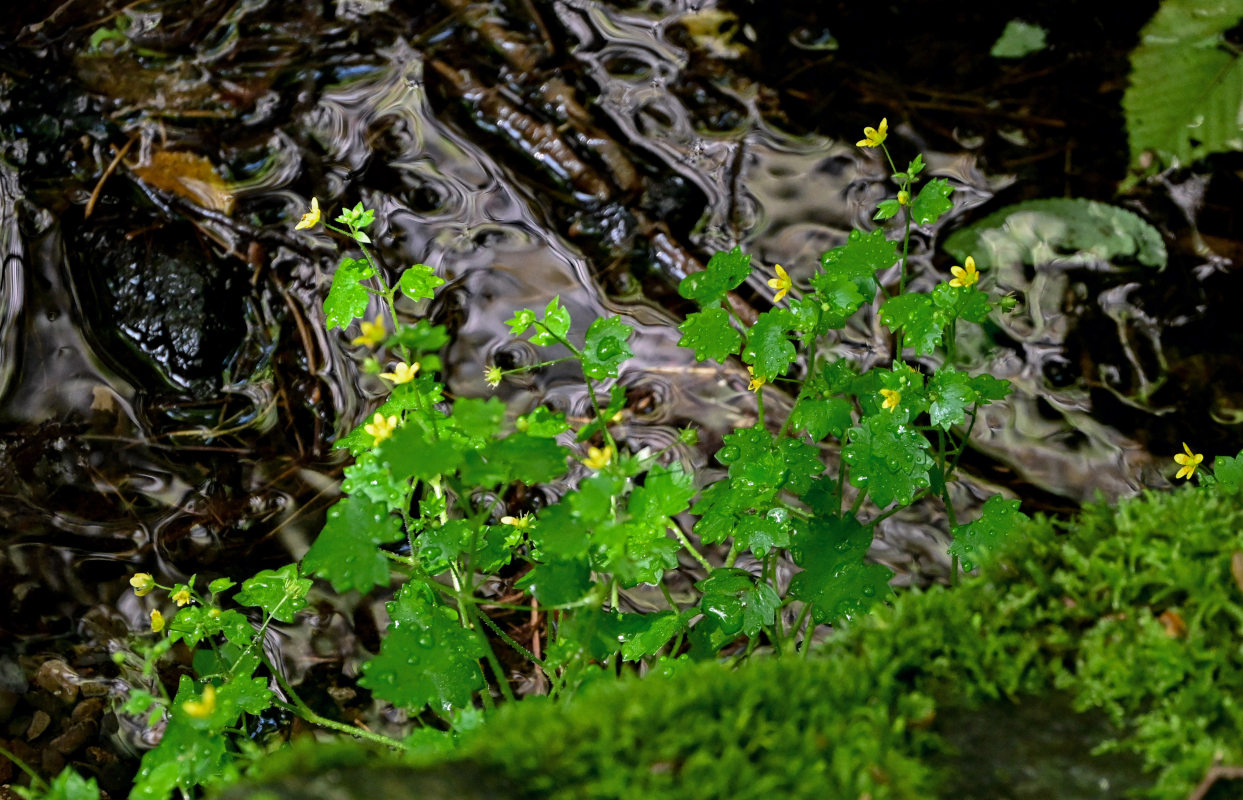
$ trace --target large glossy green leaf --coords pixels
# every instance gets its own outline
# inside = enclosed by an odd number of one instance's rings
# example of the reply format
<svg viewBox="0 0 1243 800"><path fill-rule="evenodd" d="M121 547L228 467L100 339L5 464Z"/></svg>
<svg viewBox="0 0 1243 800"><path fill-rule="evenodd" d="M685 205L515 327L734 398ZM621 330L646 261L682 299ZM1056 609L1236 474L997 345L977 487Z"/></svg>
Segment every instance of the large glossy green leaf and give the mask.
<svg viewBox="0 0 1243 800"><path fill-rule="evenodd" d="M1243 50L1226 40L1225 33L1243 21L1243 0L1165 0L1141 33L1141 43L1131 54L1132 79L1123 99L1132 161L1137 162L1146 151L1155 151L1165 162L1184 164L1213 153L1243 149Z"/></svg>

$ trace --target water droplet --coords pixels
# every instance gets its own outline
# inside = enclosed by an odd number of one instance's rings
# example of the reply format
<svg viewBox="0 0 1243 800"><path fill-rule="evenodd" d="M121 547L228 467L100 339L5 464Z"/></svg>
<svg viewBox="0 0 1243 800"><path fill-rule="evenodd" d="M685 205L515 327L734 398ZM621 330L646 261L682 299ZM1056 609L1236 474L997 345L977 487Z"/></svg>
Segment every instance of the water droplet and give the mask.
<svg viewBox="0 0 1243 800"><path fill-rule="evenodd" d="M721 463L727 465L734 463L741 455L740 449L736 446L732 445L727 445L720 450L717 454L717 460Z"/></svg>
<svg viewBox="0 0 1243 800"><path fill-rule="evenodd" d="M866 597L873 597L876 593L874 588L870 586L865 586L862 590L862 594Z"/></svg>

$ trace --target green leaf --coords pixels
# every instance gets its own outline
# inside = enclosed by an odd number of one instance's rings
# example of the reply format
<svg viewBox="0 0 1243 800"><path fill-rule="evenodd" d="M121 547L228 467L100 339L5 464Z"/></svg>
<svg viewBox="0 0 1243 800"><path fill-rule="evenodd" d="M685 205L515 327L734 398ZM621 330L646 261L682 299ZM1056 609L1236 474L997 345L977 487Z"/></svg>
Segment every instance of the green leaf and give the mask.
<svg viewBox="0 0 1243 800"><path fill-rule="evenodd" d="M743 362L754 366L754 376L770 381L784 373L796 357L796 349L789 339L788 333L795 327L793 315L787 309L773 309L760 315L747 333L747 342L742 353Z"/></svg>
<svg viewBox="0 0 1243 800"><path fill-rule="evenodd" d="M582 367L587 377L599 380L618 377L618 366L633 355L627 341L634 331L618 317L597 318L588 329L582 351Z"/></svg>
<svg viewBox="0 0 1243 800"><path fill-rule="evenodd" d="M893 217L901 210L902 206L897 199L887 199L878 204L878 209L872 220L885 220Z"/></svg>
<svg viewBox="0 0 1243 800"><path fill-rule="evenodd" d="M696 301L703 307L710 306L720 302L728 293L739 286L751 274L750 255L742 253L739 247L735 247L727 253L722 251L713 255L704 271L690 274L681 280L678 291L682 297Z"/></svg>
<svg viewBox="0 0 1243 800"><path fill-rule="evenodd" d="M208 589L212 595L216 595L226 591L236 585L234 581L226 577L222 577L209 582Z"/></svg>
<svg viewBox="0 0 1243 800"><path fill-rule="evenodd" d="M1006 207L950 235L945 242L944 248L961 263L969 256L974 257L978 270L1005 269L1015 277L1008 284L1023 285L1022 266L1035 267L1056 261L1062 266L1077 264L1090 265L1100 262L1127 261L1147 266L1164 267L1168 258L1161 232L1137 215L1124 209L1090 200L1053 198L1028 201Z"/></svg>
<svg viewBox="0 0 1243 800"><path fill-rule="evenodd" d="M502 482L507 483L518 480L530 485L549 482L564 475L567 470L567 449L557 444L554 439L517 433L508 437L492 442L481 451L483 455L491 464L501 466L507 479Z"/></svg>
<svg viewBox="0 0 1243 800"><path fill-rule="evenodd" d="M800 440L782 437L776 441L776 449L785 467L785 477L781 487L800 496L809 489L814 479L824 472L825 466L821 459L819 449Z"/></svg>
<svg viewBox="0 0 1243 800"><path fill-rule="evenodd" d="M592 549L592 565L599 572L612 573L624 589L644 583L660 584L666 571L677 568L679 564L677 555L682 549L680 542L668 535L669 520L632 519L622 523L610 520L593 530Z"/></svg>
<svg viewBox="0 0 1243 800"><path fill-rule="evenodd" d="M400 520L389 514L386 506L360 496L350 496L339 501L329 510L325 526L301 562L305 570L329 581L339 594L355 588L364 594L376 585L387 586L389 578L389 562L377 549L378 545L401 539Z"/></svg>
<svg viewBox="0 0 1243 800"><path fill-rule="evenodd" d="M1165 0L1141 32L1140 44L1131 53L1131 77L1122 102L1126 118L1132 163L1138 165L1146 151L1154 150L1165 163L1185 166L1210 154L1243 149L1243 51L1228 36L1243 20L1243 5L1236 1L1205 4L1202 0Z"/></svg>
<svg viewBox="0 0 1243 800"><path fill-rule="evenodd" d="M690 612L679 613L671 609L651 614L625 614L624 618L627 624L621 651L624 660L636 661L656 653L666 645L675 636L686 630Z"/></svg>
<svg viewBox="0 0 1243 800"><path fill-rule="evenodd" d="M876 505L883 509L895 501L902 505L909 504L918 490L929 485L929 471L933 462L927 451L929 443L922 434L894 421L892 413L881 412L863 419L861 424L851 430L849 441L844 450L843 457L850 469L850 483L860 489L866 491Z"/></svg>
<svg viewBox="0 0 1243 800"><path fill-rule="evenodd" d="M979 519L968 524L955 527L953 534L953 541L949 548L949 555L958 557L962 563L963 569L969 571L980 563L980 559L995 551L1015 535L1029 518L1019 510L1020 501L1006 499L1000 495L995 495L986 501Z"/></svg>
<svg viewBox="0 0 1243 800"><path fill-rule="evenodd" d="M928 387L930 423L946 430L965 421L966 412L979 398L972 383L970 376L949 366L943 366L934 373Z"/></svg>
<svg viewBox="0 0 1243 800"><path fill-rule="evenodd" d="M838 439L842 438L846 430L853 425L852 407L849 401L839 397L820 399L804 396L799 399L791 412L790 419L790 429L794 431L805 430L814 442L819 442L831 434Z"/></svg>
<svg viewBox="0 0 1243 800"><path fill-rule="evenodd" d="M478 638L458 624L455 611L427 598L407 583L388 607L393 622L382 642L380 653L362 666L363 675L358 682L379 697L416 713L430 705L440 711L469 706L475 692L486 688L486 681L478 663L485 653Z"/></svg>
<svg viewBox="0 0 1243 800"><path fill-rule="evenodd" d="M434 289L444 284L445 280L435 274L435 269L429 266L421 264L416 264L404 271L400 277L398 284L400 291L412 300L429 299L434 296Z"/></svg>
<svg viewBox="0 0 1243 800"><path fill-rule="evenodd" d="M900 329L904 330L907 344L913 347L917 355L930 355L941 344L943 337L943 330L947 321L937 308L929 295L908 293L889 298L881 308L880 315L881 321L895 333Z"/></svg>
<svg viewBox="0 0 1243 800"><path fill-rule="evenodd" d="M526 332L536 321L537 317L534 311L525 308L515 312L513 316L507 323L510 328L510 335L514 337L520 336Z"/></svg>
<svg viewBox="0 0 1243 800"><path fill-rule="evenodd" d="M243 582L241 590L237 592L234 598L241 606L258 606L275 619L287 623L292 622L296 612L306 607L306 595L312 584L312 580L300 577L297 564L289 564L278 570L264 570Z"/></svg>
<svg viewBox="0 0 1243 800"><path fill-rule="evenodd" d="M421 565L428 574L437 575L447 570L468 547L472 536L483 542L482 533L478 532L475 526L466 520L454 519L442 524L431 524L418 535L414 543Z"/></svg>
<svg viewBox="0 0 1243 800"><path fill-rule="evenodd" d="M364 496L373 503L381 503L390 511L398 511L409 506L409 497L411 488L408 482L394 479L386 464L379 461L374 450L367 450L362 452L354 464L345 468L341 489L344 494Z"/></svg>
<svg viewBox="0 0 1243 800"><path fill-rule="evenodd" d="M459 431L475 441L480 442L494 439L499 432L506 413L505 404L493 397L488 399L472 398L459 398L456 402L449 422Z"/></svg>
<svg viewBox="0 0 1243 800"><path fill-rule="evenodd" d="M552 438L568 430L569 426L566 421L564 414L553 412L544 406L539 406L528 414L517 418L514 425L518 431L537 438Z"/></svg>
<svg viewBox="0 0 1243 800"><path fill-rule="evenodd" d="M739 332L731 325L729 312L721 306L707 308L700 312L691 313L678 329L683 335L677 345L693 349L697 362L709 358L722 363L730 356L737 354L742 338Z"/></svg>
<svg viewBox="0 0 1243 800"><path fill-rule="evenodd" d="M339 327L344 331L355 319L365 316L370 294L361 282L374 276L375 272L367 260L343 258L333 277L330 289L323 306L328 330Z"/></svg>
<svg viewBox="0 0 1243 800"><path fill-rule="evenodd" d="M758 558L764 558L771 549L786 547L790 542L788 514L782 509L773 509L765 516L746 514L741 516L733 534L736 546L742 550L749 550Z"/></svg>
<svg viewBox="0 0 1243 800"><path fill-rule="evenodd" d="M813 518L807 527L797 533L790 548L795 561L804 570L791 578L790 596L813 605L812 614L817 623L834 622L862 614L894 594L887 583L894 573L883 566L864 562L872 540L871 530L860 524L854 516L843 518Z"/></svg>
<svg viewBox="0 0 1243 800"><path fill-rule="evenodd" d="M551 561L538 564L520 580L516 584L518 588L527 591L537 598L543 607L567 606L577 602L589 594L592 587L592 576L590 567L584 558L564 561Z"/></svg>
<svg viewBox="0 0 1243 800"><path fill-rule="evenodd" d="M385 346L391 348L406 347L416 354L438 351L446 345L449 341L448 333L443 325L434 325L422 318L412 325L404 324L399 325L395 333L385 341Z"/></svg>
<svg viewBox="0 0 1243 800"><path fill-rule="evenodd" d="M995 58L1016 59L1044 49L1047 45L1046 38L1046 30L1040 26L1015 19L1008 22L1000 37L996 41L990 50L990 54Z"/></svg>
<svg viewBox="0 0 1243 800"><path fill-rule="evenodd" d="M830 277L823 273L818 273L810 280L816 293L791 304L791 309L798 312L800 331L816 336L821 335L829 330L843 328L849 319L875 292L875 284L873 280L873 293L865 299L856 281L846 277ZM811 326L801 322L805 319L815 320Z"/></svg>
<svg viewBox="0 0 1243 800"><path fill-rule="evenodd" d="M535 345L546 346L561 344L561 340L567 336L571 323L570 313L560 303L558 295L547 304L542 321L543 327L537 327L536 331L530 338L530 342Z"/></svg>
<svg viewBox="0 0 1243 800"><path fill-rule="evenodd" d="M1243 451L1235 458L1222 456L1216 457L1213 462L1213 473L1217 480L1217 485L1220 490L1235 494L1243 493Z"/></svg>
<svg viewBox="0 0 1243 800"><path fill-rule="evenodd" d="M780 599L775 590L765 582L758 582L745 570L729 568L718 568L695 586L702 592L700 609L707 618L715 621L726 635L744 634L754 637L763 627L773 625Z"/></svg>
<svg viewBox="0 0 1243 800"><path fill-rule="evenodd" d="M911 208L913 221L920 225L928 225L936 222L941 216L952 208L952 204L947 198L953 192L953 188L945 178L934 178L924 185L912 202Z"/></svg>
<svg viewBox="0 0 1243 800"><path fill-rule="evenodd" d="M690 500L696 492L692 476L684 472L680 463L676 463L669 467L658 465L652 468L645 477L643 486L636 488L629 497L627 509L631 516L640 519L667 518L685 511Z"/></svg>
<svg viewBox="0 0 1243 800"><path fill-rule="evenodd" d="M974 287L953 287L946 281L935 286L931 294L934 303L947 318L946 322L954 318L960 318L979 323L986 319L991 309L991 304L988 294Z"/></svg>
<svg viewBox="0 0 1243 800"><path fill-rule="evenodd" d="M10 788L20 796L29 800L100 800L100 790L95 778L85 779L72 768L67 766L48 785L46 792L40 792L23 787L14 786Z"/></svg>
<svg viewBox="0 0 1243 800"><path fill-rule="evenodd" d="M821 262L824 272L816 274L811 280L812 286L823 293L842 278L854 283L863 298L869 299L875 296L877 286L875 276L877 271L888 268L898 261L897 244L887 240L883 229L878 229L868 234L864 234L857 230L852 230L845 244L822 255Z"/></svg>
<svg viewBox="0 0 1243 800"><path fill-rule="evenodd" d="M394 479L399 482L410 479L429 480L439 475L453 473L463 460L464 442L446 436L436 439L430 437L416 425L408 423L399 428L375 450L378 462L387 466Z"/></svg>

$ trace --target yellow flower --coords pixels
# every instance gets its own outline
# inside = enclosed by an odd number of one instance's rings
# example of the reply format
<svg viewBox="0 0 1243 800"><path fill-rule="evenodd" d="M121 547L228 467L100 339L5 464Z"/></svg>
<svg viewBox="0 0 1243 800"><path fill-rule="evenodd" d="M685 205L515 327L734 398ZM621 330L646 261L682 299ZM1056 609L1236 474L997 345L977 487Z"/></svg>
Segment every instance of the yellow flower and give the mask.
<svg viewBox="0 0 1243 800"><path fill-rule="evenodd" d="M381 317L377 316L373 321L368 321L364 320L360 322L361 335L354 338L351 342L352 345L364 345L371 348L379 346L385 339L387 332Z"/></svg>
<svg viewBox="0 0 1243 800"><path fill-rule="evenodd" d="M299 222L295 227L295 230L310 229L320 222L321 214L317 198L312 197L310 211L304 214Z"/></svg>
<svg viewBox="0 0 1243 800"><path fill-rule="evenodd" d="M484 370L484 375L485 381L490 388L494 389L499 386L503 378L502 370L497 365L487 365Z"/></svg>
<svg viewBox="0 0 1243 800"><path fill-rule="evenodd" d="M380 373L380 377L390 381L395 385L405 384L413 380L420 368L419 363L409 364L401 362L396 365L393 372Z"/></svg>
<svg viewBox="0 0 1243 800"><path fill-rule="evenodd" d="M134 589L136 595L140 597L145 596L151 592L155 587L155 583L152 575L146 572L133 574L130 579L130 584Z"/></svg>
<svg viewBox="0 0 1243 800"><path fill-rule="evenodd" d="M200 700L186 700L182 705L183 710L190 716L199 719L204 719L212 715L216 709L216 702L217 692L213 685L209 684L204 687Z"/></svg>
<svg viewBox="0 0 1243 800"><path fill-rule="evenodd" d="M775 270L777 277L767 281L768 285L773 289L778 290L773 298L774 304L782 300L792 287L792 280L784 269L780 265L776 265Z"/></svg>
<svg viewBox="0 0 1243 800"><path fill-rule="evenodd" d="M897 199L898 203L902 206L908 205L910 201L910 196L908 191L904 190L900 190L897 195Z"/></svg>
<svg viewBox="0 0 1243 800"><path fill-rule="evenodd" d="M765 378L755 376L753 367L748 365L747 370L751 378L748 384L748 389L754 392L758 392L762 387L767 382Z"/></svg>
<svg viewBox="0 0 1243 800"><path fill-rule="evenodd" d="M1203 460L1204 456L1193 452L1184 441L1183 446L1186 454L1180 453L1175 455L1174 460L1181 467L1176 475L1176 479L1180 479L1184 478L1189 479L1193 476L1197 467Z"/></svg>
<svg viewBox="0 0 1243 800"><path fill-rule="evenodd" d="M855 146L862 147L876 147L881 145L887 137L887 118L883 118L878 128L864 127L864 139L858 141Z"/></svg>
<svg viewBox="0 0 1243 800"><path fill-rule="evenodd" d="M371 423L364 424L364 431L373 437L375 445L390 438L397 426L397 416L391 416L385 417L381 413L376 412Z"/></svg>
<svg viewBox="0 0 1243 800"><path fill-rule="evenodd" d="M183 588L171 595L171 599L180 607L184 606L191 602L191 595L187 588Z"/></svg>
<svg viewBox="0 0 1243 800"><path fill-rule="evenodd" d="M901 395L899 391L881 388L880 393L884 399L881 407L892 412L897 408L901 401Z"/></svg>
<svg viewBox="0 0 1243 800"><path fill-rule="evenodd" d="M582 463L589 468L595 470L601 470L612 462L614 452L612 446L607 446L604 448L588 447L588 457L583 459Z"/></svg>
<svg viewBox="0 0 1243 800"><path fill-rule="evenodd" d="M954 278L950 280L949 285L953 287L963 288L968 287L978 282L979 276L973 257L968 256L965 261L965 266L953 266L950 271Z"/></svg>
<svg viewBox="0 0 1243 800"><path fill-rule="evenodd" d="M534 526L534 520L526 512L517 517L509 516L505 516L501 518L500 522L505 525L512 526L522 531L528 531Z"/></svg>
<svg viewBox="0 0 1243 800"><path fill-rule="evenodd" d="M160 633L165 628L165 620L161 612L157 609L153 609L150 613L151 626L151 630L156 633Z"/></svg>

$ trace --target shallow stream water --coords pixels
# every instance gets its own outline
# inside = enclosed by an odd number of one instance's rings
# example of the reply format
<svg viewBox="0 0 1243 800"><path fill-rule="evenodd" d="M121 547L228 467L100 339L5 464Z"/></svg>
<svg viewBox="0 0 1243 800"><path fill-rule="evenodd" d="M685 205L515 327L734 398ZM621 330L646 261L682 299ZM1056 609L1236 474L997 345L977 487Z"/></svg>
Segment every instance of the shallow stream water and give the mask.
<svg viewBox="0 0 1243 800"><path fill-rule="evenodd" d="M890 13L840 9L815 14L748 3L459 2L207 0L189 17L178 3L93 1L19 12L0 26L0 251L0 658L25 666L67 652L75 670L105 669L112 644L146 619L125 578L142 569L170 582L247 574L302 556L335 498L344 458L331 442L366 417L384 392L344 333L325 333L321 306L341 244L323 233L295 234L291 228L314 195L330 216L357 201L377 210L371 236L385 265L430 264L449 282L432 303L402 310L449 326L445 381L453 396L486 396L483 366L533 364L543 356L507 335L506 318L560 295L580 334L597 315L620 314L638 330L620 379L629 396L621 437L628 448L666 447L687 424L701 429L701 445L682 454L707 476L721 436L756 416L743 365L700 362L676 346L686 307L676 283L719 250L741 245L758 269L739 293L742 313L767 309L772 265L782 264L799 283L853 227L869 229L875 203L892 193L886 164L852 144L862 126L888 115L897 159L924 152L930 175L953 183L955 210L913 239L912 286L928 289L955 263L938 248L946 233L1013 201L1070 193L1109 202L1126 160L1117 107L1128 49L1145 17L1080 20L1105 31L1107 48L1059 25L1067 4L1042 4L1056 47L1028 64L998 66L958 27L963 51L937 72L925 64L959 20L947 15L877 65L867 53ZM1234 454L1242 444L1243 389L1229 295L1238 288L1237 172L1168 171L1121 201L1161 229L1171 253L1167 269L1054 259L998 288L1017 294L1021 310L993 322L971 350L971 366L1012 380L1015 391L978 425L956 494L967 509L999 489L1023 499L1026 511L1071 512L1082 502L1168 485L1172 454L1185 439L1207 454ZM356 645L373 646L377 606L333 607L327 601L274 648L295 680L313 670L331 690L346 683ZM910 584L945 578L946 520L931 503L887 520L872 554ZM579 375L556 366L504 384L496 394L523 411L540 404L583 418L590 405ZM863 366L892 361L890 334L869 315L831 345ZM6 669L3 692L24 692L23 669ZM768 413L780 420L789 400L772 393Z"/></svg>

